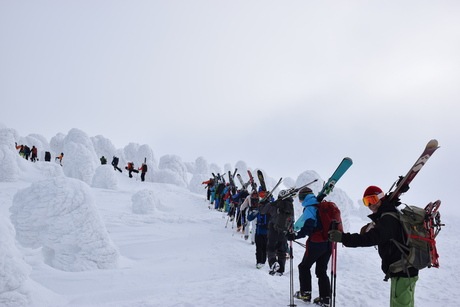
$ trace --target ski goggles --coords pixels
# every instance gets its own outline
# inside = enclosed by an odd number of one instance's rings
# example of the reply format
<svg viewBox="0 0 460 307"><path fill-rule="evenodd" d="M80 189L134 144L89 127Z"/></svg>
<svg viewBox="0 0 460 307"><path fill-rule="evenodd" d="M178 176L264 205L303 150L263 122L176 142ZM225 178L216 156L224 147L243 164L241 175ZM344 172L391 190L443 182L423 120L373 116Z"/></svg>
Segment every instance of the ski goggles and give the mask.
<svg viewBox="0 0 460 307"><path fill-rule="evenodd" d="M363 196L363 201L364 205L368 207L370 205L376 204L378 201L384 197L384 193L378 193L380 194L368 195L364 197Z"/></svg>

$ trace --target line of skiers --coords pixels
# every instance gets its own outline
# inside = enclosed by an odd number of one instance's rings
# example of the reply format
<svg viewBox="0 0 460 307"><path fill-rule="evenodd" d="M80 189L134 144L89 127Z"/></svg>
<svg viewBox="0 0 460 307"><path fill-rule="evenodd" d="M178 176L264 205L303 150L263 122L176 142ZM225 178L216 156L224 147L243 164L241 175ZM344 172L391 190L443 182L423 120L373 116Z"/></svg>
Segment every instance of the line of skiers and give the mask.
<svg viewBox="0 0 460 307"><path fill-rule="evenodd" d="M18 145L16 141L15 143L15 147L17 151L18 150L19 155L25 159L28 160L30 159L31 162L34 162L39 161L38 156L38 149L34 146L33 145L31 149L28 145ZM46 162L50 162L51 160L51 153L48 151L45 152L45 157L44 157ZM59 157L56 157L56 160L60 160L61 163L62 161L63 152Z"/></svg>
<svg viewBox="0 0 460 307"><path fill-rule="evenodd" d="M261 187L257 190L237 189L234 185L213 179L203 182L207 188L207 199L211 205L216 210L227 212L228 217L227 222L236 220L237 232L241 232L246 240L249 238L248 228L252 229L251 242L256 246L256 268L261 269L268 260L269 275L282 276L285 271L286 260L290 254L290 247L287 241L295 242L306 248L302 260L298 265L300 289L293 295L298 299L321 306L331 306L332 300L331 284L327 269L332 253L332 242L342 242L346 246L354 247L363 246L378 246L379 254L382 259L382 270L391 278L392 288L390 300L390 307L403 306L414 306L414 298L415 284L418 278L418 270L410 267L408 271L396 273L390 273L388 268L390 264L403 256L402 251L397 249L392 242L402 240L402 230L398 221L388 216L381 220L383 212L394 211L400 199L390 202L380 188L373 186L368 187L364 193L363 198L364 203L373 213L369 216L373 221L363 228L361 233L352 234L344 233L341 221L340 209L334 203L326 200L318 201L310 188L305 187L298 191L298 200L303 208L303 215L295 222L294 217L294 197L285 197L287 190L281 190L276 200L272 198L266 199L265 192ZM315 263L315 274L318 280L319 296L312 300L312 279L311 268ZM334 221L338 222L338 228L332 231L329 226ZM309 236L304 245L296 240Z"/></svg>
<svg viewBox="0 0 460 307"><path fill-rule="evenodd" d="M21 157L22 157L28 161L30 156L30 161L34 162L38 161L37 155L39 150L33 145L31 149L26 145L18 145L16 141L15 147L18 151ZM148 168L146 163L142 163L140 168L136 169L133 162L129 162L125 168L128 172L130 178L133 178L132 172L137 173L141 172L141 181L145 181L145 176L147 172ZM119 158L114 155L111 164L114 168L114 170L122 171L118 166ZM62 153L54 159L62 166L62 160L64 156L64 153ZM51 159L51 154L48 150L45 153L45 161L50 163ZM100 159L101 165L107 165L107 159L103 155Z"/></svg>
<svg viewBox="0 0 460 307"><path fill-rule="evenodd" d="M307 302L312 302L312 280L310 269L316 262L316 268L315 272L318 279L319 291L319 296L313 300L314 303L320 306L329 306L330 294L330 282L327 272L327 267L331 254L331 243L328 239L327 230L323 231L319 215L313 214L314 196L312 190L307 187L300 190L298 194L299 201L306 207L308 212L312 212L297 234L288 232L294 221L294 198L286 197L286 190L281 190L276 200L272 197L266 198L266 192L261 187L250 192L245 189L240 190L228 183L217 182L214 178L202 183L207 185L207 199L215 210L227 212L228 218L232 223L236 220L237 232L241 232L246 240L251 236L251 242L256 248L256 269L262 269L268 260L268 273L273 276L281 276L285 273L286 261L290 256L290 248L288 244L288 239L293 240L309 236L306 245L306 252L299 266L299 272L300 290L296 292L296 297ZM341 221L339 210L338 216L333 217ZM307 197L307 202L303 202Z"/></svg>

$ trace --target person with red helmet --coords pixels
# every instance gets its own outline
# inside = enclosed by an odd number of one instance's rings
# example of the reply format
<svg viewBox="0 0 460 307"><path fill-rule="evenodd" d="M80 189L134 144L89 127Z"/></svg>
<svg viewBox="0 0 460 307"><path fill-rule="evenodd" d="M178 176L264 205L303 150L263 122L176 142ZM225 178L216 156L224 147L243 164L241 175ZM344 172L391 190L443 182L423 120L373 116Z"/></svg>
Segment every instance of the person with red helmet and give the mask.
<svg viewBox="0 0 460 307"><path fill-rule="evenodd" d="M390 307L399 307L401 306L414 307L414 293L419 271L415 268L411 267L405 272L392 273L390 270L390 265L398 261L404 256L402 252L393 241L399 242L403 244L404 235L402 226L399 220L386 212L397 212L397 207L400 203L399 199L395 198L391 200L389 195L384 194L382 190L376 186L369 186L365 191L363 195L363 202L373 213L368 217L373 221L362 228L360 234L343 233L337 230L329 230L330 240L334 242L341 242L347 247L358 247L373 246L377 245L379 254L382 261L381 268L385 275L385 281L391 278L391 284Z"/></svg>

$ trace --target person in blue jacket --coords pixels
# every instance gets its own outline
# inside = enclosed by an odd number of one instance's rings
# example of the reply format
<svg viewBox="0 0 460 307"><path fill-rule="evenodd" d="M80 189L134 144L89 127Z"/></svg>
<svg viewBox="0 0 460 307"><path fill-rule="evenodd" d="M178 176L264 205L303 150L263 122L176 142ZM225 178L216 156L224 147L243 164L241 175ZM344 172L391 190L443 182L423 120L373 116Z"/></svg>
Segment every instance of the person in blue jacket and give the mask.
<svg viewBox="0 0 460 307"><path fill-rule="evenodd" d="M256 268L261 269L265 265L267 258L267 245L269 217L265 214L261 214L257 207L256 209L251 210L247 217L248 221L252 221L257 219L255 235L254 239L256 247Z"/></svg>
<svg viewBox="0 0 460 307"><path fill-rule="evenodd" d="M294 230L299 232L287 234L289 240L293 240L309 236L306 245L305 253L301 262L298 266L299 272L300 291L295 294L296 297L306 302L311 302L312 288L312 283L311 268L316 262L315 272L318 279L319 293L319 297L314 299L314 303L320 306L329 306L330 292L330 281L327 272L327 267L331 256L332 250L331 242L320 239L318 240L313 239L321 237L313 234L322 231L321 220L316 205L318 201L310 188L306 187L299 191L298 197L304 209L301 219L304 221L300 229L297 221Z"/></svg>

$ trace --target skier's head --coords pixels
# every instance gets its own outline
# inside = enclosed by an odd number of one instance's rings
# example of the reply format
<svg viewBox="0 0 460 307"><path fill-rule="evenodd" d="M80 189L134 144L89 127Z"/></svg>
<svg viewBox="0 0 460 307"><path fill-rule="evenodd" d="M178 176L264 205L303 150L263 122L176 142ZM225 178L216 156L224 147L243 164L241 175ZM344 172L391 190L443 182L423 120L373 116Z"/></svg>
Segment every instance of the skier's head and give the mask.
<svg viewBox="0 0 460 307"><path fill-rule="evenodd" d="M313 194L313 192L310 188L306 187L305 187L301 189L300 188L298 195L299 201L301 201L302 202L308 194Z"/></svg>
<svg viewBox="0 0 460 307"><path fill-rule="evenodd" d="M383 192L379 187L375 186L369 186L365 191L363 195L363 202L365 206L369 207L370 210L375 213L379 207L381 203L381 200L386 196Z"/></svg>
<svg viewBox="0 0 460 307"><path fill-rule="evenodd" d="M288 191L287 193L287 190L281 190L278 195L278 199L279 199L287 195Z"/></svg>

